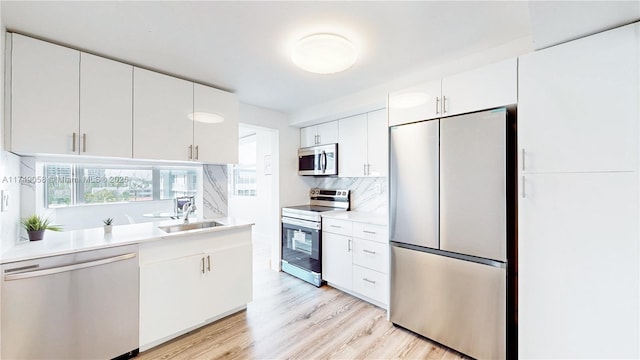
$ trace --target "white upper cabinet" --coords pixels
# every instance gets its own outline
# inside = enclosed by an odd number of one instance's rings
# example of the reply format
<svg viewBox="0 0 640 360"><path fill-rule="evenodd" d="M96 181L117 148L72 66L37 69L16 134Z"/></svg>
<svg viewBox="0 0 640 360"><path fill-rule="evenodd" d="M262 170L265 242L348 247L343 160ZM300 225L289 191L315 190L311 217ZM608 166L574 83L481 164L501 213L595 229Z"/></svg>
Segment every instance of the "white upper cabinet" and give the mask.
<svg viewBox="0 0 640 360"><path fill-rule="evenodd" d="M193 160L209 163L225 164L238 162L238 100L234 94L198 84L194 84L194 103Z"/></svg>
<svg viewBox="0 0 640 360"><path fill-rule="evenodd" d="M133 66L89 54L82 52L80 64L80 108L79 153L83 155L108 156L128 158L132 157L132 123L133 99L132 92Z"/></svg>
<svg viewBox="0 0 640 360"><path fill-rule="evenodd" d="M637 140L638 136L639 100L639 48L638 24L633 24L539 51L520 58L519 74L518 141L521 170L527 172L575 172L636 170L638 166Z"/></svg>
<svg viewBox="0 0 640 360"><path fill-rule="evenodd" d="M361 177L366 175L367 153L367 113L358 115L338 120L339 130L339 168L338 173L340 177Z"/></svg>
<svg viewBox="0 0 640 360"><path fill-rule="evenodd" d="M78 152L79 126L79 81L80 52L56 45L16 34L12 34L11 55L11 123L10 138L7 143L10 151L21 154L47 153L60 154L72 154Z"/></svg>
<svg viewBox="0 0 640 360"><path fill-rule="evenodd" d="M489 65L477 69L446 77L442 79L442 116L449 116L472 112L517 103L517 58L507 60Z"/></svg>
<svg viewBox="0 0 640 360"><path fill-rule="evenodd" d="M389 113L389 126L404 124L441 117L441 80L432 81L390 94L388 103Z"/></svg>
<svg viewBox="0 0 640 360"><path fill-rule="evenodd" d="M193 122L189 116L193 113L193 83L191 82L136 67L134 71L134 90L133 151L133 157L141 159L174 160L192 160L194 156L193 139Z"/></svg>
<svg viewBox="0 0 640 360"><path fill-rule="evenodd" d="M324 123L302 128L300 130L300 147L309 147L311 146L338 143L338 121L331 121Z"/></svg>
<svg viewBox="0 0 640 360"><path fill-rule="evenodd" d="M388 133L387 108L367 113L367 176L384 177L388 176L388 155L389 151L388 146Z"/></svg>
<svg viewBox="0 0 640 360"><path fill-rule="evenodd" d="M338 120L339 130L339 169L338 173L340 177L364 177L368 176L377 177L382 177L387 176L388 148L388 140L387 109L383 109Z"/></svg>
<svg viewBox="0 0 640 360"><path fill-rule="evenodd" d="M478 111L517 103L517 59L514 58L436 80L389 94L389 126L397 125Z"/></svg>

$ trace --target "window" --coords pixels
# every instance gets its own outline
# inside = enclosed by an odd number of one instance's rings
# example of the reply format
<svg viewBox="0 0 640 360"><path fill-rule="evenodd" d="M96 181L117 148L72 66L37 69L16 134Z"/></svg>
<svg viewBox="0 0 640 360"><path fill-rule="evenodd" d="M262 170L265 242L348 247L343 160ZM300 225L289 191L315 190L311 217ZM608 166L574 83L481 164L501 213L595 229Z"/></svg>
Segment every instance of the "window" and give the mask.
<svg viewBox="0 0 640 360"><path fill-rule="evenodd" d="M196 167L177 167L173 168L159 167L138 167L71 164L44 164L45 206L49 208L87 204L95 204L121 202L133 202L172 199L178 196L195 195L197 190L198 174Z"/></svg>
<svg viewBox="0 0 640 360"><path fill-rule="evenodd" d="M233 195L240 196L256 196L256 134L253 133L240 138L239 145L239 164L233 166L232 173L233 173L232 182Z"/></svg>

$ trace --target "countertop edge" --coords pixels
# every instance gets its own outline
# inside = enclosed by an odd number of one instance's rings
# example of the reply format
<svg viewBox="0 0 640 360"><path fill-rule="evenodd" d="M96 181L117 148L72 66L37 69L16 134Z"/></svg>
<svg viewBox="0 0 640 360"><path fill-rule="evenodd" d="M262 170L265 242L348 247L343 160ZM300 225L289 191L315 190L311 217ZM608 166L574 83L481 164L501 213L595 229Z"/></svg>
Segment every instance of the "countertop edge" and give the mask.
<svg viewBox="0 0 640 360"><path fill-rule="evenodd" d="M193 223L212 220L224 224L222 226L171 233L166 233L157 227L162 226L182 224L182 220L170 220L114 226L111 234L104 234L103 228L94 228L55 233L49 232L45 235L45 239L37 242L21 241L0 254L0 265L49 257L72 254L82 252L151 242L161 240L169 240L174 238L226 231L252 226L256 223L226 217L221 218L201 219L190 221Z"/></svg>

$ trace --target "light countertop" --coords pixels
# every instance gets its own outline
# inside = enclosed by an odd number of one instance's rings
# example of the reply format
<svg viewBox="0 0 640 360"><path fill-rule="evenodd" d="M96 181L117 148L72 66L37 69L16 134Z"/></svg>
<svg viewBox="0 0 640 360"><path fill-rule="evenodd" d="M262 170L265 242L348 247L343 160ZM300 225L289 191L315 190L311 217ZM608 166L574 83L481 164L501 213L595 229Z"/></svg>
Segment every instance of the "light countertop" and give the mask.
<svg viewBox="0 0 640 360"><path fill-rule="evenodd" d="M337 219L370 224L375 225L388 226L388 219L387 215L374 213L365 212L357 211L337 211L335 212L328 212L320 214L323 217Z"/></svg>
<svg viewBox="0 0 640 360"><path fill-rule="evenodd" d="M58 255L61 255L84 251L146 242L177 237L188 236L197 234L218 232L253 225L253 223L228 217L223 218L190 220L190 223L213 220L225 225L221 226L170 233L167 233L157 227L162 226L182 224L183 220L171 220L124 225L114 225L111 234L105 234L102 227L71 231L60 232L46 231L44 239L39 241L26 241L20 242L0 255L0 264Z"/></svg>

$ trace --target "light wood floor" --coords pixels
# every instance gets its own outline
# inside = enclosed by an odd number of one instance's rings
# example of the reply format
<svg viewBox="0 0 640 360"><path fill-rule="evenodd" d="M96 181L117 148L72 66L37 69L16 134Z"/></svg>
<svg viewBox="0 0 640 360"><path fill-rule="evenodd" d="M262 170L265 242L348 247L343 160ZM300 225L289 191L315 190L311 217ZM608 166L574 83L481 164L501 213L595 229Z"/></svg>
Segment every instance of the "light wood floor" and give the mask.
<svg viewBox="0 0 640 360"><path fill-rule="evenodd" d="M317 288L287 274L269 271L264 249L257 244L254 257L254 299L245 310L201 328L140 354L137 359L143 360L152 359L466 359L463 355L442 347L403 329L394 326L386 320L386 311L328 286Z"/></svg>

